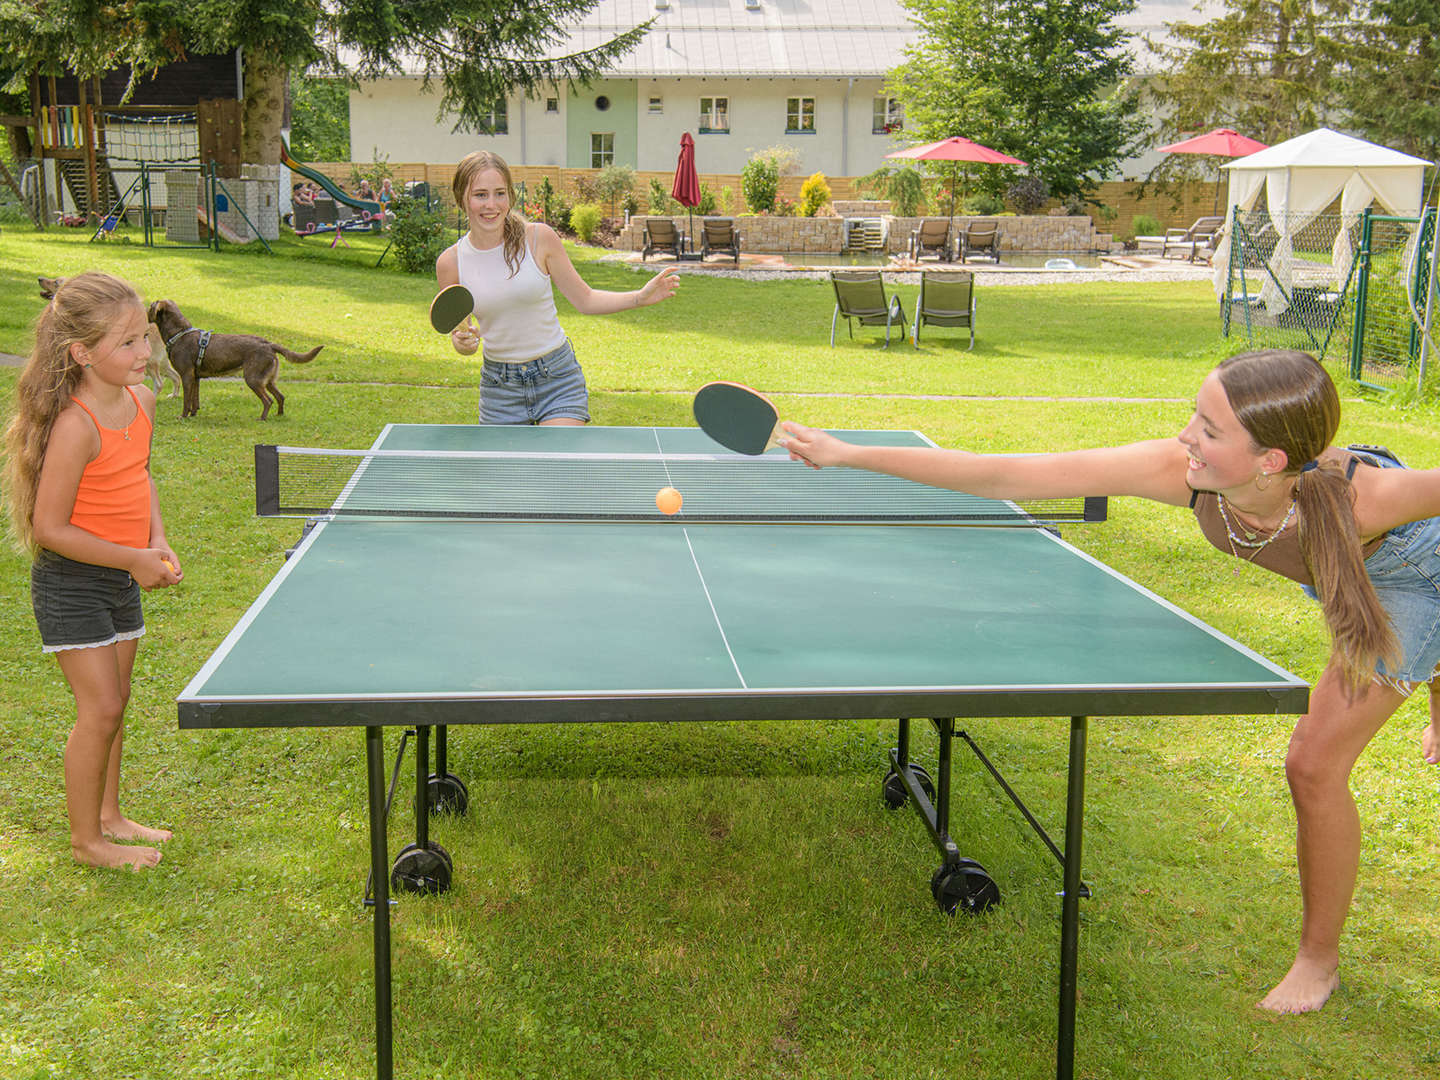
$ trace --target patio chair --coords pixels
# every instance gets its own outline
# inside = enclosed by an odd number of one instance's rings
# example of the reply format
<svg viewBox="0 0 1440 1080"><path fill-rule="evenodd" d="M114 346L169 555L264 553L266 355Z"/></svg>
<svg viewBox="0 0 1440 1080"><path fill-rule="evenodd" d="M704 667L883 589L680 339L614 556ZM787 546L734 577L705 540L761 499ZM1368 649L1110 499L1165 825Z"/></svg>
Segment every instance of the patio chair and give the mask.
<svg viewBox="0 0 1440 1080"><path fill-rule="evenodd" d="M678 261L681 257L684 246L684 238L672 219L665 218L647 218L643 230L642 263L649 255L667 251L675 256Z"/></svg>
<svg viewBox="0 0 1440 1080"><path fill-rule="evenodd" d="M704 218L702 222L701 250L700 257L702 261L710 254L729 253L733 255L735 264L738 265L741 243L741 238L733 220L728 218Z"/></svg>
<svg viewBox="0 0 1440 1080"><path fill-rule="evenodd" d="M900 298L886 295L881 272L875 271L832 271L830 276L836 297L836 304L832 320L830 343L833 348L838 319L844 316L853 340L853 324L858 321L862 326L886 326L885 348L889 346L891 326L898 322L903 336L906 331L906 318Z"/></svg>
<svg viewBox="0 0 1440 1080"><path fill-rule="evenodd" d="M927 253L936 253L941 260L948 260L951 246L950 231L950 219L934 218L926 218L921 220L919 227L911 231L907 251L910 258L917 261Z"/></svg>
<svg viewBox="0 0 1440 1080"><path fill-rule="evenodd" d="M968 271L950 271L946 272L922 272L920 291L913 322L912 343L918 348L921 323L952 327L968 327L970 335L969 348L973 348L975 307L974 274Z"/></svg>
<svg viewBox="0 0 1440 1080"><path fill-rule="evenodd" d="M992 220L969 221L959 237L959 258L963 263L973 256L986 255L998 264L1000 260L999 229L998 223Z"/></svg>
<svg viewBox="0 0 1440 1080"><path fill-rule="evenodd" d="M1177 257L1184 258L1191 262L1196 261L1201 251L1206 249L1213 250L1217 234L1225 223L1225 217L1203 217L1198 219L1187 229L1173 228L1167 230L1161 244L1161 255L1165 258Z"/></svg>

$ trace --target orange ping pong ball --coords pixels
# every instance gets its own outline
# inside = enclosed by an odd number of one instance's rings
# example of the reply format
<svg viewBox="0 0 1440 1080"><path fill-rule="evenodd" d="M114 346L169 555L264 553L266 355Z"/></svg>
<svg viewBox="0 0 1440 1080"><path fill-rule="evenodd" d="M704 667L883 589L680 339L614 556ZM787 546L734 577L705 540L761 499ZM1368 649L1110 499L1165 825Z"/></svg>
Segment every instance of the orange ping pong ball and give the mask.
<svg viewBox="0 0 1440 1080"><path fill-rule="evenodd" d="M657 507L661 512L667 515L673 515L681 509L682 501L681 493L673 487L665 487L658 491L655 499Z"/></svg>

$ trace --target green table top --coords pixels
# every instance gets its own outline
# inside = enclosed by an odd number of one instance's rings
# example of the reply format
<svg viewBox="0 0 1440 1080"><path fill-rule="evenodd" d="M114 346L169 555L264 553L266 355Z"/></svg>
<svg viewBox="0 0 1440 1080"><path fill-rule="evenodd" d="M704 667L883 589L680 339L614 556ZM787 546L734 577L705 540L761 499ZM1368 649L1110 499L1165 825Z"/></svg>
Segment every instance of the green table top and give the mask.
<svg viewBox="0 0 1440 1080"><path fill-rule="evenodd" d="M740 524L652 521L515 522L433 518L338 517L318 524L182 694L178 709L184 727L903 716L1176 714L1303 711L1306 684L1041 529L919 525ZM376 443L386 449L506 449L619 453L700 450L692 429L392 427ZM922 441L915 433L871 432L864 436L878 442ZM776 467L757 465L758 483Z"/></svg>

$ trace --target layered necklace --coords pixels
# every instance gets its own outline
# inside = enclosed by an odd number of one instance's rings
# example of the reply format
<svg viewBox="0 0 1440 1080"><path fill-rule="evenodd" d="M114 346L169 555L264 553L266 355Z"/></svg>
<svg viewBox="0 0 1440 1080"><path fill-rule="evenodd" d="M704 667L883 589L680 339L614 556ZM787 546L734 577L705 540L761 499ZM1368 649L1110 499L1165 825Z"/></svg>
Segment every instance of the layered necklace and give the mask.
<svg viewBox="0 0 1440 1080"><path fill-rule="evenodd" d="M1239 560L1253 562L1260 552L1277 538L1290 523L1296 512L1296 496L1292 494L1288 508L1280 523L1271 534L1262 540L1258 539L1258 532L1250 532L1242 528L1243 536L1237 536L1228 513L1224 496L1216 493L1217 504L1226 532L1232 556ZM1233 575L1238 577L1241 571L1238 564L1233 567ZM1242 555L1239 549L1246 549L1248 555Z"/></svg>

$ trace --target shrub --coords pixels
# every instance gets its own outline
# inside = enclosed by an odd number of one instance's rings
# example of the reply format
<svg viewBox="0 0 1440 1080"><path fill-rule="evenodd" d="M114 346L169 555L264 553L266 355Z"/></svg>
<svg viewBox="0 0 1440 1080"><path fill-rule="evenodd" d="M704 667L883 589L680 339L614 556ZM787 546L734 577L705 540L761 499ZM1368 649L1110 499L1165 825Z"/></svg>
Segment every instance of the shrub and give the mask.
<svg viewBox="0 0 1440 1080"><path fill-rule="evenodd" d="M553 224L556 219L556 210L560 200L549 178L545 176L536 187L534 201L539 218L547 224Z"/></svg>
<svg viewBox="0 0 1440 1080"><path fill-rule="evenodd" d="M703 217L715 217L715 193L711 191L709 184L700 184L700 201L695 204L695 212Z"/></svg>
<svg viewBox="0 0 1440 1080"><path fill-rule="evenodd" d="M723 186L719 194L719 205L720 213L727 216L731 215L734 211L734 193L731 187Z"/></svg>
<svg viewBox="0 0 1440 1080"><path fill-rule="evenodd" d="M991 216L1001 213L1004 209L1004 202L999 198L989 193L979 193L968 198L963 205L965 213L972 215Z"/></svg>
<svg viewBox="0 0 1440 1080"><path fill-rule="evenodd" d="M774 204L773 211L776 216L787 217L797 216L799 212L797 204L784 196L777 194Z"/></svg>
<svg viewBox="0 0 1440 1080"><path fill-rule="evenodd" d="M671 206L673 200L660 178L652 177L649 183L649 209L652 214L665 215L673 212Z"/></svg>
<svg viewBox="0 0 1440 1080"><path fill-rule="evenodd" d="M579 240L583 243L590 243L598 228L603 216L601 207L592 203L583 203L575 206L570 213L570 225Z"/></svg>
<svg viewBox="0 0 1440 1080"><path fill-rule="evenodd" d="M831 191L824 173L816 172L809 177L801 187L800 196L800 211L803 216L813 217L831 201Z"/></svg>
<svg viewBox="0 0 1440 1080"><path fill-rule="evenodd" d="M1131 235L1163 235L1164 227L1159 220L1150 215L1140 214L1133 219L1131 229Z"/></svg>
<svg viewBox="0 0 1440 1080"><path fill-rule="evenodd" d="M635 170L627 165L617 165L611 164L601 169L595 180L595 194L606 202L610 209L610 216L616 216L617 204L622 197L630 193L634 186Z"/></svg>
<svg viewBox="0 0 1440 1080"><path fill-rule="evenodd" d="M747 162L742 171L742 189L747 205L753 212L762 213L774 210L779 183L779 170L772 158L757 154Z"/></svg>
<svg viewBox="0 0 1440 1080"><path fill-rule="evenodd" d="M425 200L398 194L390 206L393 219L390 232L397 262L401 269L410 273L427 273L433 271L435 262L446 246L445 216L441 209L429 210Z"/></svg>
<svg viewBox="0 0 1440 1080"><path fill-rule="evenodd" d="M890 200L894 214L901 217L920 217L925 205L924 181L919 171L910 166L896 167L884 166L860 179L866 193Z"/></svg>
<svg viewBox="0 0 1440 1080"><path fill-rule="evenodd" d="M1006 190L1006 198L1019 214L1035 214L1049 197L1048 185L1038 176L1026 176L1012 183Z"/></svg>

